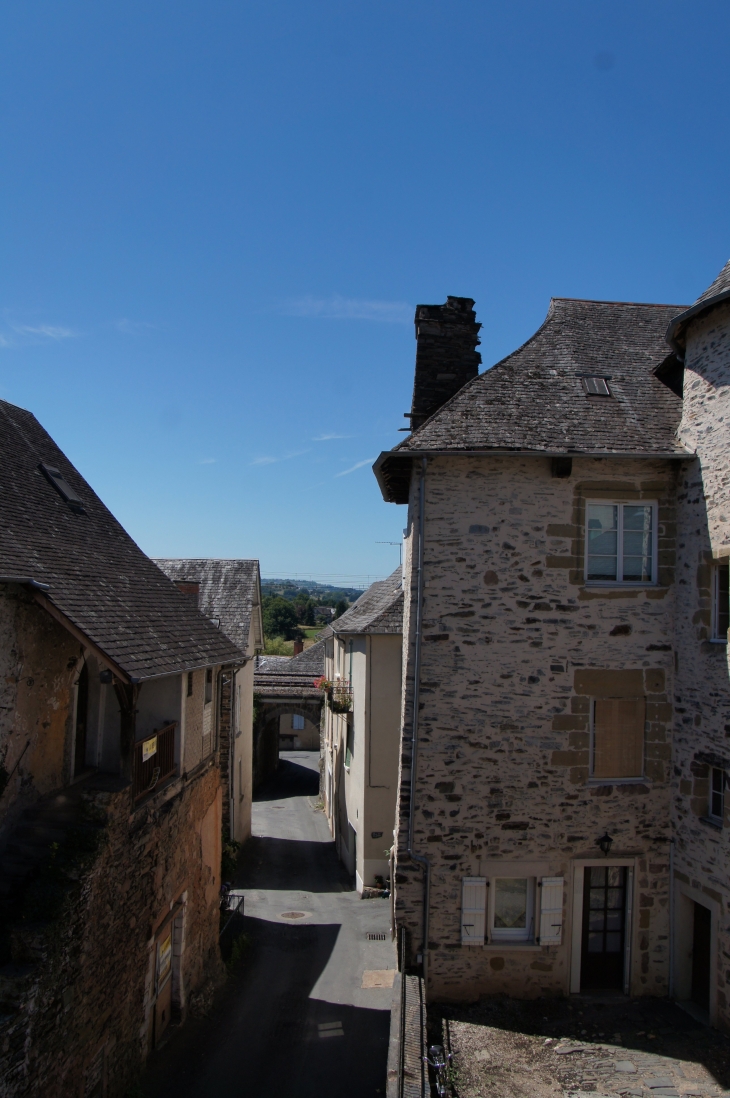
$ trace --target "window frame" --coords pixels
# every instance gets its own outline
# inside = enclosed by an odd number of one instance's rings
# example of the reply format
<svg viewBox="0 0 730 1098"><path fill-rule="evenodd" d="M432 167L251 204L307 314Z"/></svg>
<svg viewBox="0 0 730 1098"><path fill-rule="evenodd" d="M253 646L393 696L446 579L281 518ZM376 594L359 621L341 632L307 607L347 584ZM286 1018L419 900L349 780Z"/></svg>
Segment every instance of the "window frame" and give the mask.
<svg viewBox="0 0 730 1098"><path fill-rule="evenodd" d="M605 697L594 696L590 698L589 727L589 772L588 785L646 784L647 780L645 775L646 765L646 696L636 695L637 699L641 697L644 701L644 723L642 743L642 759L641 774L636 776L612 777L597 776L594 774L595 756L596 714L596 702L600 700L612 700Z"/></svg>
<svg viewBox="0 0 730 1098"><path fill-rule="evenodd" d="M722 767L711 766L709 776L708 805L708 811L707 816L709 820L718 825L722 826L724 823L724 810L726 775L725 771ZM714 799L716 792L720 799L720 806L721 812L719 815L714 812L715 804ZM720 788L719 792L715 790L715 776L720 775Z"/></svg>
<svg viewBox="0 0 730 1098"><path fill-rule="evenodd" d="M638 588L658 585L658 501L654 500L600 499L586 498L584 502L584 564L583 573L585 586L598 587L629 587ZM651 580L599 579L589 579L589 539L588 510L590 506L614 506L618 508L617 525L617 574L623 571L623 510L626 506L647 507L652 508L652 543L651 562L652 576Z"/></svg>
<svg viewBox="0 0 730 1098"><path fill-rule="evenodd" d="M720 596L720 568L726 568L730 570L730 558L723 558L712 561L712 589L711 634L710 640L714 643L728 645L728 631L720 632L719 627L720 608L719 604ZM730 596L727 612L730 620Z"/></svg>
<svg viewBox="0 0 730 1098"><path fill-rule="evenodd" d="M536 939L537 907L537 877L530 875L520 876L508 873L500 874L495 873L489 878L488 895L488 914L487 931L489 943L529 945L535 943ZM521 928L498 928L494 926L495 906L498 880L523 880L527 881L526 927L524 933Z"/></svg>

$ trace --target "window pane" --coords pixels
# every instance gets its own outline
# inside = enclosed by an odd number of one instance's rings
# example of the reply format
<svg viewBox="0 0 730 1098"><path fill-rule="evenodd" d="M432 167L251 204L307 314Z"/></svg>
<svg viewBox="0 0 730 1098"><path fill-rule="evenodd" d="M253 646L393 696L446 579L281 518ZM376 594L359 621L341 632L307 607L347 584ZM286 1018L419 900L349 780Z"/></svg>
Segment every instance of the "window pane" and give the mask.
<svg viewBox="0 0 730 1098"><path fill-rule="evenodd" d="M623 898L624 896L623 889L619 888L611 888L607 890L607 908L614 910L619 910L623 908Z"/></svg>
<svg viewBox="0 0 730 1098"><path fill-rule="evenodd" d="M612 866L607 869L608 885L614 887L620 887L623 883L623 868L619 866Z"/></svg>
<svg viewBox="0 0 730 1098"><path fill-rule="evenodd" d="M495 881L494 928L514 928L527 929L527 879L497 879Z"/></svg>
<svg viewBox="0 0 730 1098"><path fill-rule="evenodd" d="M604 911L589 911L589 930L594 931L600 931L604 929Z"/></svg>
<svg viewBox="0 0 730 1098"><path fill-rule="evenodd" d="M611 932L606 934L606 942L605 949L607 953L618 953L621 949L621 938L622 936L620 932Z"/></svg>
<svg viewBox="0 0 730 1098"><path fill-rule="evenodd" d="M606 869L602 867L591 867L589 871L590 873L590 880L591 886L601 886L605 884L606 876Z"/></svg>
<svg viewBox="0 0 730 1098"><path fill-rule="evenodd" d="M652 579L652 560L651 556L641 557L624 556L623 565L623 579L629 581L640 582L650 582Z"/></svg>
<svg viewBox="0 0 730 1098"><path fill-rule="evenodd" d="M588 552L588 579L617 579L617 530L618 508L613 505L598 505L592 504L587 506Z"/></svg>
<svg viewBox="0 0 730 1098"><path fill-rule="evenodd" d="M622 911L608 911L606 918L606 930L616 930L620 931L622 927L622 921L623 915Z"/></svg>
<svg viewBox="0 0 730 1098"><path fill-rule="evenodd" d="M623 579L628 580L649 582L652 578L652 560L653 508L646 506L623 505Z"/></svg>
<svg viewBox="0 0 730 1098"><path fill-rule="evenodd" d="M726 562L717 565L716 586L716 634L717 638L725 640L730 626L730 568Z"/></svg>
<svg viewBox="0 0 730 1098"><path fill-rule="evenodd" d="M590 909L598 909L603 910L605 903L605 891L602 889L592 889L590 891Z"/></svg>
<svg viewBox="0 0 730 1098"><path fill-rule="evenodd" d="M588 938L588 953L598 953L603 952L603 933L589 933Z"/></svg>

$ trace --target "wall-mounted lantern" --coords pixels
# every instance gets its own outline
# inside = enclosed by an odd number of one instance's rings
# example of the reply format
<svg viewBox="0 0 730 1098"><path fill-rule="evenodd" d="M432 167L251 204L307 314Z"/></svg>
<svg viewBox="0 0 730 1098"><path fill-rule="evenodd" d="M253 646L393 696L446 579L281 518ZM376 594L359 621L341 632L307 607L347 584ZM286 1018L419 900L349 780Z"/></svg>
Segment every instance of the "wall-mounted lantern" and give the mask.
<svg viewBox="0 0 730 1098"><path fill-rule="evenodd" d="M604 855L607 856L610 852L613 840L606 830L603 836L596 841L596 845L598 845Z"/></svg>

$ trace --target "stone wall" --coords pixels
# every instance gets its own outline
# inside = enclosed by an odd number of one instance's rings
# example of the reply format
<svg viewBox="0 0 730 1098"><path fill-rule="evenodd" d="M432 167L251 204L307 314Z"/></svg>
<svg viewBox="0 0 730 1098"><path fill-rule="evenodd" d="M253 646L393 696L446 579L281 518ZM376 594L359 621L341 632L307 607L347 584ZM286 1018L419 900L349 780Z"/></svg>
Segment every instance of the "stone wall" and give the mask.
<svg viewBox="0 0 730 1098"><path fill-rule="evenodd" d="M0 797L1 840L23 806L68 781L71 775L72 730L74 687L81 655L81 645L32 600L32 596L20 587L5 584L0 591L0 759L5 774Z"/></svg>
<svg viewBox="0 0 730 1098"><path fill-rule="evenodd" d="M676 477L670 462L574 458L571 477L553 477L548 457L432 458L426 477L424 607L414 849L431 860L429 996L458 998L503 991L528 996L568 992L571 978L572 890L584 863L601 856L595 842L606 830L613 836L612 857L633 865L635 877L631 975L632 994L666 994L668 986L669 777L672 712ZM510 948L461 946L461 878L486 875L505 862L534 868L534 875L565 877L563 938L561 946ZM586 588L583 576L584 506L586 499L657 500L659 520L659 585L653 588ZM418 471L413 479L406 550L406 657L396 885L397 919L407 929L412 963L421 941L423 872L407 855L416 583L413 555L418 523ZM587 781L590 697L643 694L647 700L645 782L607 784Z"/></svg>
<svg viewBox="0 0 730 1098"><path fill-rule="evenodd" d="M709 774L713 765L730 773L730 681L727 644L712 642L712 563L730 557L730 458L727 442L727 426L730 421L730 307L725 304L689 326L685 364L683 414L680 436L685 446L698 456L685 466L679 488L676 708L674 749L673 812L676 827L675 890L677 925L675 936L675 991L679 998L689 998L689 957L692 937L691 910L685 914L684 907L696 901L712 910L713 936L710 1015L715 1023L730 1030L730 994L726 960L730 953L730 888L730 858L722 829L708 820ZM725 825L730 825L730 815L725 811Z"/></svg>
<svg viewBox="0 0 730 1098"><path fill-rule="evenodd" d="M0 1094L5 1098L28 1098L40 1094L71 1098L90 1093L94 1078L105 1078L108 1098L124 1095L137 1076L150 1048L153 1026L155 933L172 910L177 916L173 978L173 1008L184 1019L191 996L206 980L220 978L221 963L218 950L221 810L220 771L211 760L185 782L180 781L130 813L129 789L103 788L103 782L90 782L84 794L91 809L105 818L104 842L90 867L86 868L60 919L45 929L30 926L16 936L16 959L23 981L18 1010L4 1029L0 1063Z"/></svg>

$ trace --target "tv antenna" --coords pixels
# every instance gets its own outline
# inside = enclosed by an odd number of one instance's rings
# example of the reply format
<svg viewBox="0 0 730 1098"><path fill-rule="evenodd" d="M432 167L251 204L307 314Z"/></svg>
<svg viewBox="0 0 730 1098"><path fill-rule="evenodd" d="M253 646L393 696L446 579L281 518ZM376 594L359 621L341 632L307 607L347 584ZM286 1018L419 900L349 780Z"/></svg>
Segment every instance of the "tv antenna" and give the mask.
<svg viewBox="0 0 730 1098"><path fill-rule="evenodd" d="M394 546L398 546L400 550L400 560L399 562L402 568L402 541L397 542L389 541L376 541L376 544L384 544Z"/></svg>

